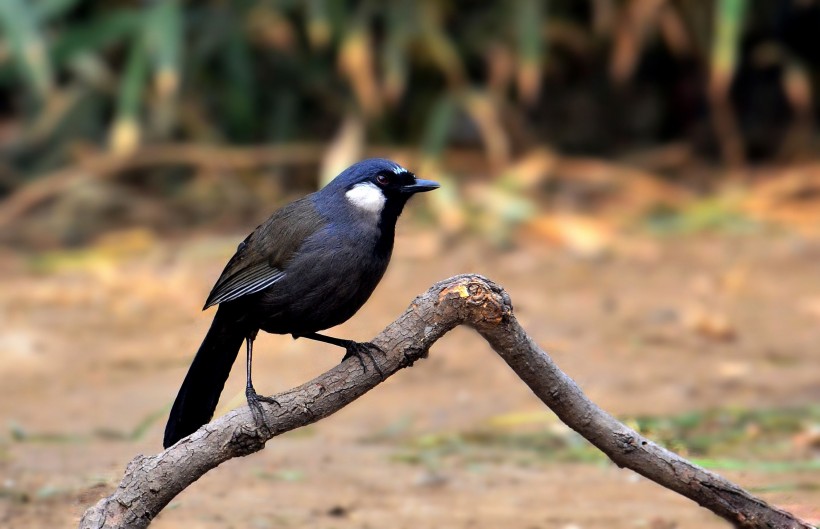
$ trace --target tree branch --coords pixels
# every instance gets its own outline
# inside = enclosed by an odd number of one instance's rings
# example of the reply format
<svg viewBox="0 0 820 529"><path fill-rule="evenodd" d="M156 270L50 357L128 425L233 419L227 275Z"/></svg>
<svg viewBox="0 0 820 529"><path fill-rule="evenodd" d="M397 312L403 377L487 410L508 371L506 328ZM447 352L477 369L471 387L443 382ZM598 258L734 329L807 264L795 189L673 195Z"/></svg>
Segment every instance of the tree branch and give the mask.
<svg viewBox="0 0 820 529"><path fill-rule="evenodd" d="M588 399L581 390L523 330L514 317L510 298L503 289L491 281L478 275L460 275L438 283L414 300L404 314L380 333L372 342L386 353L375 358L386 377L424 357L434 342L458 325L468 325L477 330L530 388L559 418L601 450L619 466L629 468L665 487L684 495L738 527L749 528L812 528L809 524L780 509L771 506L720 476L701 468L655 444L619 422ZM350 359L311 381L275 396L280 405L263 405L268 428L257 428L247 406L235 410L202 427L198 431L157 455L137 457L129 463L122 481L115 492L87 510L80 522L80 528L145 527L176 495L211 469L225 461L261 450L271 437L317 421L337 411L382 382L375 368L364 372L356 359Z"/></svg>

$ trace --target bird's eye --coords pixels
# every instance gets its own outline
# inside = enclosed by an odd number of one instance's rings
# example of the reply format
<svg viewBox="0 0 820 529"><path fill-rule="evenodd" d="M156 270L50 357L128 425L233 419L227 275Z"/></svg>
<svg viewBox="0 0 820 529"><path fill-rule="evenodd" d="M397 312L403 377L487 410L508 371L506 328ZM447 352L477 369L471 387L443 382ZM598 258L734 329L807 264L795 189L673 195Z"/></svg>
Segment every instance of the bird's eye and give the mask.
<svg viewBox="0 0 820 529"><path fill-rule="evenodd" d="M378 174L376 178L377 183L381 185L386 185L388 184L390 180L388 175L381 173L383 174Z"/></svg>

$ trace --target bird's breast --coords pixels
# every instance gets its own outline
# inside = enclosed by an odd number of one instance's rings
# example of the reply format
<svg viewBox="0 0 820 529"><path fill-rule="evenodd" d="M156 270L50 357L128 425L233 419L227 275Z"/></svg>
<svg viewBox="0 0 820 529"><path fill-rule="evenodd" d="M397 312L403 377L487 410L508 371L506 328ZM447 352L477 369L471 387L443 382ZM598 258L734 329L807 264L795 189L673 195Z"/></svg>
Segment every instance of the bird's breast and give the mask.
<svg viewBox="0 0 820 529"><path fill-rule="evenodd" d="M355 314L369 298L384 275L392 252L392 236L388 242L378 230L359 230L352 234L329 230L307 243L294 257L285 269L285 277L260 297L265 309L257 312L265 315L265 320L259 327L269 332L288 334L304 334L321 330L340 324Z"/></svg>

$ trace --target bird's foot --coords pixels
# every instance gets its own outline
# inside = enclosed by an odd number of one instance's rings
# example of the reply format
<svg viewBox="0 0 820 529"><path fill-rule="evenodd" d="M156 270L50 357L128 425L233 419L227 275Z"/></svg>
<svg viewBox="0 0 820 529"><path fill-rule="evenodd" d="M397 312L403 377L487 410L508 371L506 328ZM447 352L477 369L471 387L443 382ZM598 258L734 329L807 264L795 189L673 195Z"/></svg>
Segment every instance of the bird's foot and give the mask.
<svg viewBox="0 0 820 529"><path fill-rule="evenodd" d="M250 409L254 418L254 421L258 428L262 429L266 434L270 434L271 430L265 419L265 417L260 403L267 403L279 405L281 404L273 398L259 395L252 386L246 387L246 398Z"/></svg>
<svg viewBox="0 0 820 529"><path fill-rule="evenodd" d="M351 357L354 357L358 359L365 373L367 372L367 367L362 356L366 356L369 358L378 374L380 375L381 379L385 378L383 372L373 356L373 350L384 355L384 351L377 346L369 342L358 342L350 341L346 346L346 353L342 360L343 361Z"/></svg>

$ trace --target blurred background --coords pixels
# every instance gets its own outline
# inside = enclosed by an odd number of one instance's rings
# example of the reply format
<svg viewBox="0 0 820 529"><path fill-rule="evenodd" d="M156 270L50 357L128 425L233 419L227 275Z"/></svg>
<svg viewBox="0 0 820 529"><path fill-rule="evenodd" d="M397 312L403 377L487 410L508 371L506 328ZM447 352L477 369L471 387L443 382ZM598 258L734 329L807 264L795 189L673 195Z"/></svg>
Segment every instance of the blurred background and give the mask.
<svg viewBox="0 0 820 529"><path fill-rule="evenodd" d="M357 316L329 334L364 340L376 334L433 282L457 273L480 272L507 287L523 325L595 402L646 435L809 520L820 521L820 138L820 2L813 0L354 1L222 0L200 1L0 0L0 452L0 526L17 528L68 525L115 487L134 454L158 452L168 408L212 317L200 307L237 243L276 208L321 186L348 165L366 156L387 156L443 187L412 201L400 222L393 262L381 286ZM222 465L179 496L154 523L158 527L349 527L578 528L603 524L617 528L723 527L724 523L690 502L613 465L557 420L472 331L457 329L434 346L429 357L330 418L272 441L264 452ZM258 340L257 389L269 394L303 383L340 361L334 347L266 335ZM235 370L217 413L244 405L243 374Z"/></svg>

